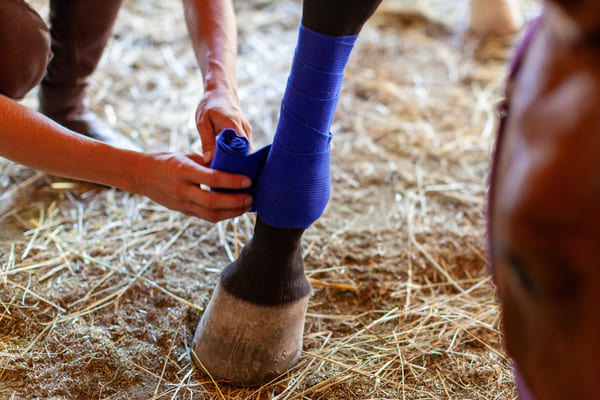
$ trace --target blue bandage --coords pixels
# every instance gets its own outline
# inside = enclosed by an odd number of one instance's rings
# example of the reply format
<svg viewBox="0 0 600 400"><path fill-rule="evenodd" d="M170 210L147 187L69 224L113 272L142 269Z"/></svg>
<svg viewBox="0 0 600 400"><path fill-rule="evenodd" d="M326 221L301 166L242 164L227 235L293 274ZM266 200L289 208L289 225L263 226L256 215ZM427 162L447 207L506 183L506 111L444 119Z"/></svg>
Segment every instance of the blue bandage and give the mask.
<svg viewBox="0 0 600 400"><path fill-rule="evenodd" d="M213 188L214 191L230 193L248 193L254 195L254 190L257 177L265 164L271 145L267 146L254 153L249 154L250 145L248 140L244 137L238 136L233 129L226 129L219 133L216 142L215 153L212 161L210 167L214 169L230 173L241 174L247 176L252 180L253 184L250 188L237 190ZM254 202L252 211L256 211L255 208L256 202Z"/></svg>
<svg viewBox="0 0 600 400"><path fill-rule="evenodd" d="M238 191L254 195L254 206L263 220L272 226L288 228L307 228L320 217L328 201L330 193L330 171L329 167L331 134L329 130L332 122L344 74L344 70L356 39L357 35L339 37L319 34L300 25L298 41L280 113L280 117L273 144L249 155L249 144L247 139L236 135L234 130L225 130L217 137L217 145L211 167L219 170L246 175L252 179L253 185L250 189Z"/></svg>
<svg viewBox="0 0 600 400"><path fill-rule="evenodd" d="M329 131L331 125L344 75L344 70L356 39L357 35L339 37L319 34L300 25L298 41L287 86L281 107L280 118L272 146L264 168L258 178L255 191L255 202L258 213L263 220L272 226L290 228L307 228L322 214L328 201L330 192L330 182L329 159L331 135Z"/></svg>

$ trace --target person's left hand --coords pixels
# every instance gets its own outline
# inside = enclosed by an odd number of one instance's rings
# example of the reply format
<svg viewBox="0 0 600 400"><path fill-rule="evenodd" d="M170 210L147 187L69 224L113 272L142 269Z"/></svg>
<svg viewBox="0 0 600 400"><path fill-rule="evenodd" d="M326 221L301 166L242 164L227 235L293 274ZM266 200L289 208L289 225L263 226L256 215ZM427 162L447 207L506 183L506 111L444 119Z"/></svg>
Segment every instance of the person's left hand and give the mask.
<svg viewBox="0 0 600 400"><path fill-rule="evenodd" d="M130 192L141 194L173 210L214 222L238 216L251 209L252 197L244 193L225 193L203 190L200 185L205 185L212 188L237 189L244 189L250 187L251 182L248 177L237 174L232 174L212 169L202 162L199 155L195 154L171 153L137 153L137 160L132 171L135 186Z"/></svg>
<svg viewBox="0 0 600 400"><path fill-rule="evenodd" d="M252 129L250 124L240 108L238 100L234 90L221 86L206 87L202 98L198 106L196 113L196 125L202 141L203 161L208 164L211 161L214 154L216 142L216 136L224 129L233 129L240 135L246 137L251 143L251 135Z"/></svg>

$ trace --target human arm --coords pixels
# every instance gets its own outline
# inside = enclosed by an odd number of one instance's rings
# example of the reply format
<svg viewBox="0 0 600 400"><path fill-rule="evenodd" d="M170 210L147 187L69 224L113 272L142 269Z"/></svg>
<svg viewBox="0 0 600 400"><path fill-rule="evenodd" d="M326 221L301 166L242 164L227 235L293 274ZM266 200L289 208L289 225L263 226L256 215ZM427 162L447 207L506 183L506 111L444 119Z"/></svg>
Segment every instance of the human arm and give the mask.
<svg viewBox="0 0 600 400"><path fill-rule="evenodd" d="M196 112L196 125L202 141L202 146L205 162L209 162L214 154L215 144L215 138L221 130L229 128L235 129L237 133L251 139L251 126L241 110L238 102L235 68L237 49L237 32L234 12L231 0L183 0L185 18L189 34L197 61L203 76L204 88L204 93Z"/></svg>
<svg viewBox="0 0 600 400"><path fill-rule="evenodd" d="M143 153L116 148L71 132L47 118L5 97L0 94L0 156L31 167L61 176L113 186L132 193L141 194L171 209L202 218L213 222L239 215L248 210L251 199L248 195L210 192L201 189L199 185L236 189L249 186L249 182L243 183L246 177L213 170L202 164L199 156L176 153Z"/></svg>

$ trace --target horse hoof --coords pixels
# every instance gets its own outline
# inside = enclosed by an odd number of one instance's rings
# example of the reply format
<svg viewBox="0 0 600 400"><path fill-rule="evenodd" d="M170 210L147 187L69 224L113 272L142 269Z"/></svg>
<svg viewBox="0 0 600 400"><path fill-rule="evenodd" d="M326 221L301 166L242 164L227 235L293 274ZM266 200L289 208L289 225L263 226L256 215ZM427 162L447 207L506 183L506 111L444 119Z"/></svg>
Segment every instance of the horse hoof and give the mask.
<svg viewBox="0 0 600 400"><path fill-rule="evenodd" d="M192 346L191 358L199 369L216 379L223 379L234 385L247 386L259 386L283 374L295 365L299 359L301 350L305 316L310 294L288 303L272 306L258 305L238 298L227 292L219 282L196 330Z"/></svg>

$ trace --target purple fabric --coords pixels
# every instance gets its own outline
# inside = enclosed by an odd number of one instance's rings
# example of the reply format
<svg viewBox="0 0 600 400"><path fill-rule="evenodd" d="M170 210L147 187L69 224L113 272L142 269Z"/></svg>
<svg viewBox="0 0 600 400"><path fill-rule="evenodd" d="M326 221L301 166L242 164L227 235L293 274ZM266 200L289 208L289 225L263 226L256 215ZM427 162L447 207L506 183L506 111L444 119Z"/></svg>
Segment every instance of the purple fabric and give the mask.
<svg viewBox="0 0 600 400"><path fill-rule="evenodd" d="M529 388L517 367L514 367L514 377L518 395L520 400L536 400L532 392Z"/></svg>
<svg viewBox="0 0 600 400"><path fill-rule="evenodd" d="M270 145L263 148L254 153L250 154L250 143L245 137L237 135L236 131L232 129L225 129L219 133L217 138L214 156L210 168L226 172L247 175L252 181L252 186L247 189L230 189L212 188L212 191L228 193L247 193L255 196L255 190L257 178L265 164L270 149ZM254 202L250 211L256 211Z"/></svg>
<svg viewBox="0 0 600 400"><path fill-rule="evenodd" d="M506 121L510 107L510 93L507 93L507 99L500 105L499 114L499 123L490 176L490 189L488 195L488 207L487 211L488 231L488 247L489 259L493 261L494 257L492 252L493 248L491 241L492 229L492 216L494 193L494 184L496 172L496 163L499 158L499 154L502 143ZM535 34L538 30L544 17L543 11L542 14L530 23L523 38L516 48L510 66L507 88L511 86L511 81L515 79L526 56L527 50ZM514 367L514 375L517 392L520 400L536 400L516 366ZM494 275L494 265L490 262L490 273Z"/></svg>
<svg viewBox="0 0 600 400"><path fill-rule="evenodd" d="M510 72L509 79L514 79L516 76L524 58L527 50L535 34L538 30L544 17L543 11L542 14L532 21L530 23L524 36L515 49L512 59L510 67Z"/></svg>
<svg viewBox="0 0 600 400"><path fill-rule="evenodd" d="M492 160L490 176L490 188L488 193L487 212L488 251L489 259L494 261L493 248L491 241L493 228L492 223L492 212L494 205L494 197L496 166L503 138L506 121L510 108L510 93L506 93L507 98L498 106L499 122L496 141L494 147L494 152ZM534 35L538 30L544 15L543 13L530 23L522 40L516 47L510 66L508 80L506 87L510 88L519 71L526 54L527 49ZM494 275L494 268L493 263L490 263L490 274Z"/></svg>

